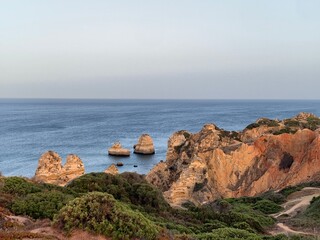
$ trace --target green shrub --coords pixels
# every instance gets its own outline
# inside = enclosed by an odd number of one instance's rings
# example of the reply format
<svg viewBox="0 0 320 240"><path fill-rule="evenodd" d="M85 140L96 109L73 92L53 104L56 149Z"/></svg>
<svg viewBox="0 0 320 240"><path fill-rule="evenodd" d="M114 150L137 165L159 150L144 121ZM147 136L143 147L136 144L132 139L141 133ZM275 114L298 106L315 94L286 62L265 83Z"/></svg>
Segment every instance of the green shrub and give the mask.
<svg viewBox="0 0 320 240"><path fill-rule="evenodd" d="M310 217L319 221L320 223L320 197L316 197L314 198L313 198L311 202L310 203L310 204L304 213L305 216Z"/></svg>
<svg viewBox="0 0 320 240"><path fill-rule="evenodd" d="M280 135L285 133L292 134L296 133L297 131L296 129L292 129L288 127L284 127L286 128L280 129L280 130L273 133L275 135Z"/></svg>
<svg viewBox="0 0 320 240"><path fill-rule="evenodd" d="M271 214L279 212L282 208L281 206L269 200L265 199L264 199L257 202L253 205L253 209L258 210L266 214Z"/></svg>
<svg viewBox="0 0 320 240"><path fill-rule="evenodd" d="M106 193L92 192L73 200L60 210L59 214L55 218L55 225L58 226L68 232L76 228L88 230L100 234L111 237L114 239L130 239L134 238L155 239L158 233L158 228L149 220L140 213L131 209L126 205L115 200L114 197Z"/></svg>
<svg viewBox="0 0 320 240"><path fill-rule="evenodd" d="M269 192L266 192L260 195L260 196L262 199L266 199L271 201L277 204L281 204L285 202L286 201L286 197L282 194L278 192L271 191L267 191Z"/></svg>
<svg viewBox="0 0 320 240"><path fill-rule="evenodd" d="M303 188L304 187L298 185L296 186L289 186L281 190L280 193L284 195L286 197L295 192L302 190Z"/></svg>
<svg viewBox="0 0 320 240"><path fill-rule="evenodd" d="M315 130L320 127L320 119L316 117L308 117L307 120L307 125L306 123L305 127L310 129L314 131Z"/></svg>
<svg viewBox="0 0 320 240"><path fill-rule="evenodd" d="M253 124L249 124L246 128L247 129L252 129L256 128L260 126L258 123L251 123Z"/></svg>
<svg viewBox="0 0 320 240"><path fill-rule="evenodd" d="M20 215L27 215L31 217L36 219L41 218L48 218L52 219L55 214L66 204L73 198L73 196L56 191L46 191L42 192L32 193L24 197L14 200L10 208L15 214Z"/></svg>
<svg viewBox="0 0 320 240"><path fill-rule="evenodd" d="M300 122L296 120L289 119L284 121L285 126L290 128L291 127L300 127Z"/></svg>
<svg viewBox="0 0 320 240"><path fill-rule="evenodd" d="M4 178L4 186L2 187L2 191L5 193L11 194L17 196L25 196L30 193L34 193L42 191L41 190L41 188L37 186L33 183L23 178L17 177L6 177L8 178Z"/></svg>
<svg viewBox="0 0 320 240"><path fill-rule="evenodd" d="M95 191L108 193L114 196L114 198L123 202L134 204L139 206L146 211L158 212L168 208L169 206L164 199L161 192L153 186L144 180L144 178L140 175L132 173L126 173L119 175L114 176L109 174L101 173L91 173L82 176L72 181L67 187L68 189L78 193L86 193Z"/></svg>
<svg viewBox="0 0 320 240"><path fill-rule="evenodd" d="M231 239L238 240L259 240L263 239L259 236L253 233L251 233L245 230L232 228L222 228L214 230L210 233L199 234L195 236L196 239L215 240L223 240L228 239L233 240Z"/></svg>
<svg viewBox="0 0 320 240"><path fill-rule="evenodd" d="M282 234L278 234L280 235L272 236L263 236L263 240L287 240L289 239L286 235Z"/></svg>
<svg viewBox="0 0 320 240"><path fill-rule="evenodd" d="M278 127L279 125L279 123L275 120L264 118L262 120L261 118L258 122L259 125L265 125L269 127Z"/></svg>

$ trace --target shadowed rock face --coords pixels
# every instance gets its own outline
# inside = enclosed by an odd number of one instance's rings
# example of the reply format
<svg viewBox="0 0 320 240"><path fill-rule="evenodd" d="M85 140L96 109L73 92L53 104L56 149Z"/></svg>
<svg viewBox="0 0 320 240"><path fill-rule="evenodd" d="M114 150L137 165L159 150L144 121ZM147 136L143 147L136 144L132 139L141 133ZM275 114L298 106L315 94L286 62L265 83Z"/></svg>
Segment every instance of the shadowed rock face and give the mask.
<svg viewBox="0 0 320 240"><path fill-rule="evenodd" d="M83 163L77 155L71 154L67 156L66 163L63 167L62 164L62 159L57 153L52 151L48 151L41 156L39 160L37 169L34 178L36 181L58 185L63 186L72 180L84 174L85 171Z"/></svg>
<svg viewBox="0 0 320 240"><path fill-rule="evenodd" d="M195 134L191 134L186 131L181 131L173 134L169 140L166 161L160 163L151 170L147 176L147 180L162 190L165 197L171 205L180 205L184 202L190 201L196 204L202 204L220 198L230 197L251 196L270 190L277 190L285 187L303 182L320 180L320 139L319 130L314 130L320 127L320 119L310 114L302 113L295 117L281 121L277 120L261 119L240 132L233 132L225 131L212 124L205 125L201 131Z"/></svg>
<svg viewBox="0 0 320 240"><path fill-rule="evenodd" d="M112 175L116 175L119 174L119 171L115 164L111 164L104 172Z"/></svg>
<svg viewBox="0 0 320 240"><path fill-rule="evenodd" d="M150 135L146 134L143 134L139 139L137 144L135 145L134 146L134 153L138 154L142 154L147 155L154 154L155 152L154 143L153 145L153 140Z"/></svg>

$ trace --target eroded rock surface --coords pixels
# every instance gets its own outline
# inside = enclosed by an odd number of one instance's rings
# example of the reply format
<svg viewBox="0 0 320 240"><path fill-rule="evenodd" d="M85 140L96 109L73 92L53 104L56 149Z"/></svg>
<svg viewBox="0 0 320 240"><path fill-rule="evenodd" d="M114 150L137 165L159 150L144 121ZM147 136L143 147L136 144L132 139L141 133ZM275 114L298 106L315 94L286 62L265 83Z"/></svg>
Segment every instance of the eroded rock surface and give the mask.
<svg viewBox="0 0 320 240"><path fill-rule="evenodd" d="M154 154L155 152L154 143L153 145L153 140L150 135L146 134L143 134L139 139L137 144L135 145L134 146L134 153L147 155Z"/></svg>
<svg viewBox="0 0 320 240"><path fill-rule="evenodd" d="M130 156L130 150L128 149L123 148L120 142L116 142L112 147L108 149L108 154L114 156Z"/></svg>
<svg viewBox="0 0 320 240"><path fill-rule="evenodd" d="M185 202L190 201L196 204L202 204L219 198L248 196L252 196L270 190L275 190L303 182L320 181L320 137L319 133L320 119L314 115L306 113L302 113L290 119L281 120L260 119L255 123L251 124L241 132L233 132L225 131L212 124L205 125L201 131L195 134L184 131L174 133L169 140L166 161L158 164L147 174L147 180L162 190L165 197L171 205L180 205Z"/></svg>
<svg viewBox="0 0 320 240"><path fill-rule="evenodd" d="M71 154L67 156L66 162L64 166L62 166L62 159L57 153L52 151L48 151L41 156L39 160L37 169L34 178L36 181L58 185L63 186L72 180L84 174L85 170L83 163L77 155Z"/></svg>
<svg viewBox="0 0 320 240"><path fill-rule="evenodd" d="M119 174L119 171L115 164L111 164L104 172L112 175L116 175Z"/></svg>

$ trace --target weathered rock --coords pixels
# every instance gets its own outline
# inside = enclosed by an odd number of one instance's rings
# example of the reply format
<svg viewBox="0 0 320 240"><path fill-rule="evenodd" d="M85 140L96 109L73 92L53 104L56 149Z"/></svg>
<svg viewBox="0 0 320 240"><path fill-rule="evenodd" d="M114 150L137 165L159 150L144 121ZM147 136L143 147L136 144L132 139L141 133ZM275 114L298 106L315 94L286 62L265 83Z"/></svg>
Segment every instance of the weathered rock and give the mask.
<svg viewBox="0 0 320 240"><path fill-rule="evenodd" d="M112 175L116 175L119 174L119 171L115 164L113 164L109 166L104 172Z"/></svg>
<svg viewBox="0 0 320 240"><path fill-rule="evenodd" d="M150 155L155 153L155 149L154 147L153 140L150 135L146 134L142 134L139 139L137 144L135 145L134 146L134 153L139 154Z"/></svg>
<svg viewBox="0 0 320 240"><path fill-rule="evenodd" d="M119 143L121 142L116 142L112 147L108 149L108 154L114 156L130 156L130 150L128 149L122 148L121 144Z"/></svg>
<svg viewBox="0 0 320 240"><path fill-rule="evenodd" d="M250 127L241 132L229 132L218 128L212 124L205 125L199 133L191 134L185 131L175 132L169 140L166 161L158 164L147 174L146 179L163 191L165 197L171 205L180 205L188 200L199 205L220 198L251 196L270 190L277 190L288 186L310 181L320 181L320 139L319 130L313 131L309 129L320 127L320 119L314 116L304 115L303 117L288 119L280 121L265 119L260 119ZM291 123L294 127L288 127Z"/></svg>
<svg viewBox="0 0 320 240"><path fill-rule="evenodd" d="M48 151L41 156L39 160L37 169L34 178L37 181L42 182L59 185L63 186L72 180L84 174L85 170L83 163L77 155L71 154L67 156L66 163L63 167L62 164L62 159L57 153L52 151Z"/></svg>

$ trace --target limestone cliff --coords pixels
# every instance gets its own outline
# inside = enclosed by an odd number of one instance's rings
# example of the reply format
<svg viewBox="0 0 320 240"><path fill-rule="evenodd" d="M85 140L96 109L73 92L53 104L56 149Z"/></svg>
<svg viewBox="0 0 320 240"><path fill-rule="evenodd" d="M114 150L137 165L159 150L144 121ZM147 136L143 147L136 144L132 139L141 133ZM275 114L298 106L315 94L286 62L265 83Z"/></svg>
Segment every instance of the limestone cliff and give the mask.
<svg viewBox="0 0 320 240"><path fill-rule="evenodd" d="M57 153L52 151L48 151L41 156L39 160L37 169L34 178L37 181L47 183L54 184L62 186L66 184L72 180L84 174L85 171L83 163L77 155L71 154L67 156L66 162L64 166L62 166L62 159Z"/></svg>
<svg viewBox="0 0 320 240"><path fill-rule="evenodd" d="M201 131L195 134L184 131L174 133L169 140L166 161L158 164L147 174L147 180L162 190L165 197L171 205L180 205L185 202L190 201L196 204L203 204L218 198L252 196L270 190L275 190L303 182L320 180L320 129L320 119L314 115L303 113L293 118L280 121L263 118L258 120L239 133L222 130L213 124L206 124Z"/></svg>

